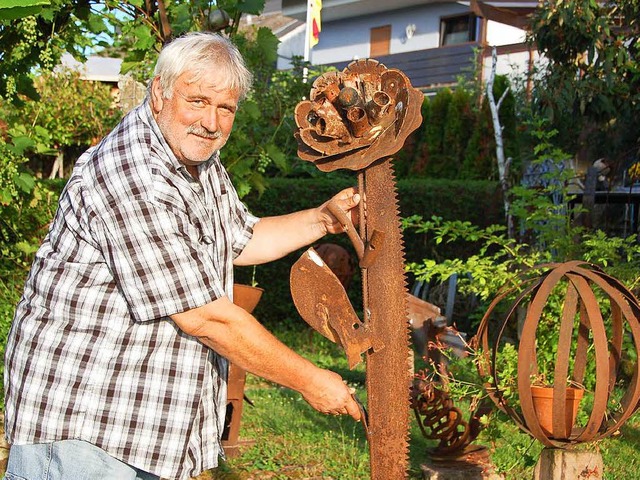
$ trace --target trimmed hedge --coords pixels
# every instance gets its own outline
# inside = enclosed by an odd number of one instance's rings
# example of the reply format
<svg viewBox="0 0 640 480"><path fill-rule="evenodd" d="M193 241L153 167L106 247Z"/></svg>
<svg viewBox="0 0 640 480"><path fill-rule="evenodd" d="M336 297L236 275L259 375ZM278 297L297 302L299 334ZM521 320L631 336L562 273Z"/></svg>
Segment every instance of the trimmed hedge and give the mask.
<svg viewBox="0 0 640 480"><path fill-rule="evenodd" d="M504 218L500 188L497 182L482 181L420 179L399 179L397 188L401 216L420 215L426 219L434 215L450 220L466 220L480 226L487 226L494 223L502 223ZM260 197L254 192L243 199L249 208L257 216L273 216L314 207L324 202L342 189L357 184L355 177L340 171L311 178L284 179L280 178L270 179L268 188ZM262 299L255 312L257 316L266 326L284 322L299 328L301 321L293 304L289 287L289 273L292 265L305 250L301 249L278 261L256 267L255 278L259 286L265 289ZM449 244L436 246L424 235L406 232L404 238L406 260L413 262L428 258L447 258L464 257L468 246ZM356 272L348 293L357 311L361 305L360 282ZM252 267L236 268L236 281L249 284L254 273ZM350 250L354 256L353 249L346 235L335 235L322 240L341 245ZM67 180L48 181L53 188L61 190Z"/></svg>
<svg viewBox="0 0 640 480"><path fill-rule="evenodd" d="M425 219L435 215L452 220L466 220L483 227L495 223L502 223L504 218L499 184L495 182L415 179L398 181L397 187L401 216L420 215ZM250 195L243 200L254 214L260 216L276 215L317 206L342 189L355 184L355 178L329 175L311 179L272 179L267 189L261 197ZM301 321L294 307L289 288L289 270L305 249L301 249L276 262L257 266L255 278L259 286L265 289L262 299L255 312L257 317L267 326L285 322L298 327ZM426 236L408 232L404 235L406 261L419 261L425 258L460 257L466 255L462 247L454 245L433 245ZM348 292L357 311L360 306L361 297L357 273ZM236 282L251 283L253 268L236 268ZM335 235L322 240L344 246L354 252L346 235Z"/></svg>

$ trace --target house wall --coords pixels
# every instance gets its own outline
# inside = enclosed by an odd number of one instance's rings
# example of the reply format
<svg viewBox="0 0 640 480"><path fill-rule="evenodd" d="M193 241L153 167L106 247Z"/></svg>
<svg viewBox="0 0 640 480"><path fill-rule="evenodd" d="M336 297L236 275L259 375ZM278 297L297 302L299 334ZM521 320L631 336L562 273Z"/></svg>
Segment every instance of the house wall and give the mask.
<svg viewBox="0 0 640 480"><path fill-rule="evenodd" d="M360 58L367 58L370 54L370 32L372 28L388 25L392 26L390 49L390 55L439 47L440 31L440 17L470 12L468 7L453 3L420 6L378 14L323 23L319 43L311 49L310 60L312 64L326 64L347 61ZM412 38L406 38L406 26L414 23L416 27Z"/></svg>
<svg viewBox="0 0 640 480"><path fill-rule="evenodd" d="M497 45L495 46L523 43L526 39L526 35L525 31L512 26L489 20L486 27L487 31L486 40L489 45Z"/></svg>
<svg viewBox="0 0 640 480"><path fill-rule="evenodd" d="M529 62L535 62L538 58L537 52L529 52L528 46L524 45L526 41L526 33L525 31L512 26L493 21L487 21L486 43L488 47L498 47L498 51L496 70L497 75L505 75L512 78L519 77L523 79L529 68ZM487 79L490 75L492 66L492 59L489 49L483 63L483 78ZM506 48L499 48L507 46Z"/></svg>
<svg viewBox="0 0 640 480"><path fill-rule="evenodd" d="M512 79L519 78L523 81L527 73L530 56L529 52L518 52L516 53L503 54L498 55L496 69L496 73L499 75L506 75ZM483 66L483 78L488 79L491 73L492 59L490 55L484 59ZM537 60L537 55L534 54L533 60Z"/></svg>
<svg viewBox="0 0 640 480"><path fill-rule="evenodd" d="M456 3L433 3L394 10L382 13L370 14L336 20L324 21L319 43L310 50L310 62L316 65L331 65L341 69L352 60L370 57L370 34L372 28L391 25L390 55L376 58L389 67L400 68L408 74L415 86L426 88L455 84L458 75L472 71L474 54L473 50L479 48L479 44L464 44L440 48L440 23L442 18L469 13L469 7ZM530 57L528 48L522 44L526 39L526 34L523 30L493 21L486 21L486 45L499 47L497 73L511 76L522 75L528 70L530 61L538 59L537 55ZM283 69L292 67L289 60L293 54L301 55L304 50L305 30L304 25L297 30L282 37L279 51L278 68ZM482 78L488 78L491 67L491 56L484 57ZM407 25L416 25L412 38L406 38Z"/></svg>
<svg viewBox="0 0 640 480"><path fill-rule="evenodd" d="M496 65L496 73L499 75L506 75L512 79L519 78L522 82L530 68L530 64L534 64L540 61L540 56L535 49L529 52L529 47L526 45L527 35L525 31L515 27L496 22L490 20L487 23L487 32L486 41L488 47L497 47L498 51L498 61ZM483 67L482 78L490 78L492 61L489 49L483 63Z"/></svg>
<svg viewBox="0 0 640 480"><path fill-rule="evenodd" d="M280 42L278 46L278 53L277 68L280 70L286 70L292 68L291 58L294 56L303 56L304 48L304 44L306 29L304 24L280 38Z"/></svg>

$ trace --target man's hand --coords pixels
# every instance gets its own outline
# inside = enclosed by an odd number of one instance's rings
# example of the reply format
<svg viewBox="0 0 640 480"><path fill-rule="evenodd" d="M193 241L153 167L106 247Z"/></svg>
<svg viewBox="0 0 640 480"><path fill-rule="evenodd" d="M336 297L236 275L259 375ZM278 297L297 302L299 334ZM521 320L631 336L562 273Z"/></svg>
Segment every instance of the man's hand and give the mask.
<svg viewBox="0 0 640 480"><path fill-rule="evenodd" d="M346 385L346 384L339 375L331 371L322 369L318 369L317 373L308 383L300 392L305 400L315 409L320 413L332 415L349 415L357 421L361 421L361 414L360 409L353 397L354 390Z"/></svg>
<svg viewBox="0 0 640 480"><path fill-rule="evenodd" d="M254 227L253 236L241 254L234 260L234 264L239 266L261 264L278 259L298 249L311 244L329 233L343 233L345 229L338 219L330 212L328 206L330 202L337 206L351 217L353 223L357 223L358 216L356 207L360 201L360 196L354 188L347 188L320 206L286 215L261 218Z"/></svg>
<svg viewBox="0 0 640 480"><path fill-rule="evenodd" d="M327 233L332 233L332 234L344 232L344 227L337 217L335 217L327 207L329 203L332 203L340 208L345 214L351 218L351 222L356 226L359 217L356 208L360 201L360 197L355 188L347 188L336 195L331 199L319 207Z"/></svg>

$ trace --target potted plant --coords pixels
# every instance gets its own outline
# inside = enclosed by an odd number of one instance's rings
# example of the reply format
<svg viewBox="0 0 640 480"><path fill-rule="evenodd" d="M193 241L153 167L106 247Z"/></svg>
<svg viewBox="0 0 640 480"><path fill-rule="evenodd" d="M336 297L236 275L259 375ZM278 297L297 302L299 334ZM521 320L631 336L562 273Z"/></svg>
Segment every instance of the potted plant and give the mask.
<svg viewBox="0 0 640 480"><path fill-rule="evenodd" d="M545 386L531 385L531 392L534 409L537 415L540 426L545 434L551 438L560 439L569 439L578 414L580 402L583 396L584 389L568 386L565 391L565 412L563 425L563 429L559 432L555 432L553 426L553 409L555 390L555 386Z"/></svg>
<svg viewBox="0 0 640 480"><path fill-rule="evenodd" d="M252 313L258 304L264 291L262 288L253 285L241 284L235 283L233 289L234 298L233 302L247 311L247 312Z"/></svg>
<svg viewBox="0 0 640 480"><path fill-rule="evenodd" d="M518 358L522 356L519 344L507 342L495 348L494 357L488 351L476 351L475 363L481 376L485 382L485 388L498 407L513 418L528 431L532 433L532 429L538 429L532 425L537 424L545 437L559 441L565 441L571 438L580 410L580 405L585 393L585 387L569 378L555 381L554 362L545 358L557 354L549 345L558 341L552 334L548 338L537 342L536 359L523 362ZM555 416L563 416L563 419L555 428L553 424ZM564 399L554 400L559 394Z"/></svg>
<svg viewBox="0 0 640 480"><path fill-rule="evenodd" d="M507 290L495 298L483 317L478 331L476 345L485 354L481 375L488 376L495 391L489 392L491 399L523 429L550 448L560 448L609 436L637 410L639 393L631 388L620 367L625 357L638 359L637 321L640 303L629 289L598 267L581 261L569 261L563 263L542 265L542 273L523 278L515 300L506 297L514 290ZM517 345L517 355L510 355L510 362L504 362L507 341ZM507 380L511 381L510 399L504 392L502 385ZM517 375L505 373L505 365L516 365ZM544 413L544 404L553 408ZM517 402L512 400L517 393Z"/></svg>

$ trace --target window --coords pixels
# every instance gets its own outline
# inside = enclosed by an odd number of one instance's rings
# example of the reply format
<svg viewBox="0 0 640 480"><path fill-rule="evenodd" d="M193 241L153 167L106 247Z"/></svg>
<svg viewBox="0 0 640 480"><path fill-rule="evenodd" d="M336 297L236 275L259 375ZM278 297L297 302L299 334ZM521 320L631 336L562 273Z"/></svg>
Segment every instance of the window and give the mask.
<svg viewBox="0 0 640 480"><path fill-rule="evenodd" d="M380 27L372 28L370 32L370 57L375 57L389 55L390 53L391 25L388 25Z"/></svg>
<svg viewBox="0 0 640 480"><path fill-rule="evenodd" d="M460 44L469 42L473 42L477 40L478 34L479 18L471 14L468 14L459 16L442 18L440 24L440 42L441 46Z"/></svg>

